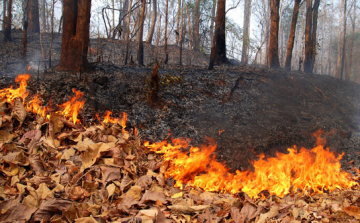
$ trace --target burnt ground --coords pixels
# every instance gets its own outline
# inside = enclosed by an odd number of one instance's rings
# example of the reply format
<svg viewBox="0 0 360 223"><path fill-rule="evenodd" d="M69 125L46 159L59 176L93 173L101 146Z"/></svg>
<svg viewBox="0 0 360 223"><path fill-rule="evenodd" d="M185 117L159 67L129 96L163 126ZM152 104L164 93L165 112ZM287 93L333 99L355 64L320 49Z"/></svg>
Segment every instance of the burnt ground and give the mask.
<svg viewBox="0 0 360 223"><path fill-rule="evenodd" d="M233 169L243 169L249 167L249 160L255 159L257 154L263 152L271 156L277 151L286 152L286 148L293 145L300 147L313 148L315 141L314 132L321 129L326 133L327 144L333 151L344 152L343 164L353 160L356 167L360 167L360 156L357 151L360 146L360 86L356 83L344 81L329 76L311 75L293 71L276 70L254 67L221 66L212 71L207 70L205 64L207 60L206 55L193 56L187 51L184 57L187 65L177 67L177 48L172 45L173 53L170 58L171 65L161 66L159 72L162 79L159 105L151 106L148 101L149 93L149 80L153 65L145 67L125 66L121 65L123 44L115 40L92 40L92 47L98 49L96 55L90 56L90 61L94 61L101 54L102 62L96 64L94 71L82 73L59 72L55 70L45 73L43 62L37 67L41 58L41 47L38 36L32 36L29 40L28 62L34 68L29 71L33 76L29 83L30 97L36 94L41 94L44 100L57 105L65 101L72 95L72 89L76 88L84 92L86 99L85 109L81 114L86 123L92 122L95 112L102 114L107 110L112 110L116 115L123 111L129 114L128 127L137 126L143 139L153 141L164 140L170 132L173 137L186 137L192 139L195 146L205 142L207 136L215 139L218 145L217 154L218 159L225 162ZM21 39L19 33L14 35L14 42L5 44L0 40L0 88L14 84L15 75L25 72L19 58ZM162 56L162 48L158 49L146 45L145 55L147 64ZM60 40L59 36L54 40L53 51L54 64L58 63L60 52ZM49 35L45 34L42 37L44 51L48 51ZM226 130L220 135L219 130ZM98 43L102 48L96 48Z"/></svg>

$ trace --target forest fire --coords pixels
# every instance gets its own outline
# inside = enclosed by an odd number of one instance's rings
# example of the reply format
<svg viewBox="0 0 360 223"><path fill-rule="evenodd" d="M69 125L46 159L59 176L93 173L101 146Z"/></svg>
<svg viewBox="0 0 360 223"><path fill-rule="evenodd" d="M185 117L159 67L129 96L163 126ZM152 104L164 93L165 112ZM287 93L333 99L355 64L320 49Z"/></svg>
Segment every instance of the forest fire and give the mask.
<svg viewBox="0 0 360 223"><path fill-rule="evenodd" d="M255 171L236 171L233 175L223 163L217 161L213 154L216 149L216 143L210 138L208 145L199 147L189 146L189 140L183 139L172 139L171 144L166 141L152 144L145 142L144 145L157 153L163 154L163 160L169 162L169 166L164 176L174 178L177 187L192 186L198 187L208 191L216 191L234 193L244 192L253 197L259 197L262 191L267 191L271 194L281 197L287 194L299 191L310 194L351 187L357 184L350 174L342 170L340 163L342 155L337 156L328 150L330 148L324 148L325 140L321 138L322 132L319 131L314 134L317 139L317 145L313 148L309 150L302 148L299 151L296 146L288 149L289 154L277 153L276 157L266 158L263 154L258 157L258 160L252 162ZM81 123L78 117L79 112L84 106L83 93L73 88L75 95L68 101L58 106L60 110L54 113L64 116L75 124ZM19 88L15 89L11 87L0 91L0 98L4 98L7 102L11 103L16 98L22 98L24 102L28 94L26 87L30 75L24 74L16 77L16 82L20 82ZM35 95L34 99L25 104L25 109L45 118L49 115L50 108L43 106L39 95ZM115 118L111 117L111 112L107 111L104 116L102 123L105 124L109 123L113 124L118 123L122 128L124 133L126 127L127 113L122 113L119 118ZM222 130L218 133L220 134L225 130Z"/></svg>
<svg viewBox="0 0 360 223"><path fill-rule="evenodd" d="M260 155L258 160L253 161L254 171L238 171L234 174L230 173L228 168L222 163L218 162L213 154L216 148L216 144L212 141L210 145L199 147L190 147L189 152L185 149L189 147L188 141L183 139L173 139L170 144L165 141L153 144L145 143L146 146L157 153L162 153L165 161L169 161L169 167L166 173L166 177L172 177L176 182L176 186L182 188L186 185L199 187L209 191L216 191L229 192L234 194L242 191L253 197L258 197L262 191L268 191L270 194L282 197L287 194L299 191L310 194L344 188L349 188L357 184L352 178L350 174L342 170L340 162L342 155L336 157L334 153L330 152L328 148L324 148L325 140L321 138L321 132L319 131L314 134L317 138L317 145L313 148L309 150L302 148L298 151L296 146L288 149L289 154L277 153L275 157L265 159L264 154Z"/></svg>

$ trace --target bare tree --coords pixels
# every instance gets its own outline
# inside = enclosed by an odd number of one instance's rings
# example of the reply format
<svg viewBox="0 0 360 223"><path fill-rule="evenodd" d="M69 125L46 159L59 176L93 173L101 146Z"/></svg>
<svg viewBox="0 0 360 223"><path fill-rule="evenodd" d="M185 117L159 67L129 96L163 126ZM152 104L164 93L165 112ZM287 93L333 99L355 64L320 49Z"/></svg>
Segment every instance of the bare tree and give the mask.
<svg viewBox="0 0 360 223"><path fill-rule="evenodd" d="M182 63L182 55L183 45L184 29L184 5L183 7L184 2L182 1L180 2L181 8L181 15L180 17L181 21L180 26L181 24L181 28L179 40L179 49L180 53L179 58L179 64L181 67Z"/></svg>
<svg viewBox="0 0 360 223"><path fill-rule="evenodd" d="M286 59L285 63L285 67L287 70L291 70L291 63L295 37L296 27L298 16L301 0L295 0L292 19L290 30L290 31L287 48Z"/></svg>
<svg viewBox="0 0 360 223"><path fill-rule="evenodd" d="M141 0L141 10L139 27L138 40L138 48L137 57L139 67L144 65L144 56L143 39L143 33L145 16L146 4L146 0Z"/></svg>
<svg viewBox="0 0 360 223"><path fill-rule="evenodd" d="M279 22L279 6L280 0L270 0L270 4L271 14L270 18L271 22L270 29L269 46L268 59L269 67L272 68L279 68L280 66L279 61L278 42Z"/></svg>
<svg viewBox="0 0 360 223"><path fill-rule="evenodd" d="M342 48L343 44L341 43L345 40L342 40L343 34L345 31L341 25L342 23L343 25L343 20L347 20L346 19L344 12L346 12L346 8L344 11L344 4L345 0L340 0L340 13L339 28L338 47L337 61L336 72L336 77L343 79L342 78L341 67L342 61L342 57L346 56L342 54Z"/></svg>
<svg viewBox="0 0 360 223"><path fill-rule="evenodd" d="M225 14L226 0L218 0L217 7L217 12L216 21L215 32L212 45L210 58L209 67L210 70L213 69L215 63L218 64L222 64L227 62L226 51L225 27Z"/></svg>
<svg viewBox="0 0 360 223"><path fill-rule="evenodd" d="M41 25L41 30L43 33L45 29L46 31L46 9L45 11L46 5L46 0L41 0L40 4L39 17Z"/></svg>
<svg viewBox="0 0 360 223"><path fill-rule="evenodd" d="M152 0L153 2L152 18L151 25L148 35L146 42L150 43L151 45L152 41L154 32L156 24L157 16L157 0Z"/></svg>
<svg viewBox="0 0 360 223"><path fill-rule="evenodd" d="M243 65L247 65L248 63L248 59L250 40L250 35L249 31L250 27L251 6L251 0L245 0L244 14L243 33L243 44L242 49L241 64Z"/></svg>
<svg viewBox="0 0 360 223"><path fill-rule="evenodd" d="M66 70L71 70L80 71L85 70L88 66L87 54L89 41L90 9L91 11L91 0L63 0L63 20L64 18L61 51L61 55L60 64L57 69Z"/></svg>
<svg viewBox="0 0 360 223"><path fill-rule="evenodd" d="M178 0L178 7L176 21L176 31L175 29L176 37L176 45L179 45L179 40L180 38L179 39L180 35L179 37L180 33L179 35L180 29L180 20L181 14L180 16L181 10L181 0Z"/></svg>

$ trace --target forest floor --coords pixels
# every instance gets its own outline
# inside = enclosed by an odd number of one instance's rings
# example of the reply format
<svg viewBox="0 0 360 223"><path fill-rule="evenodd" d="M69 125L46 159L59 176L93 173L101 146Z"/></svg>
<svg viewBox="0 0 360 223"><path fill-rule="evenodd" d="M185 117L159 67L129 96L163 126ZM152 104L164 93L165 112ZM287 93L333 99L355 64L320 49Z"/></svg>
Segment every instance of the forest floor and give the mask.
<svg viewBox="0 0 360 223"><path fill-rule="evenodd" d="M102 40L98 48L99 40L92 40L93 51L89 61L95 61L100 54L102 62L96 63L94 71L81 73L65 72L52 70L45 73L41 49L49 50L49 35L45 34L41 37L44 42L42 48L38 36L29 37L28 55L27 59L32 68L26 72L20 59L21 35L16 33L13 42L7 43L0 42L0 89L16 85L14 81L17 74L29 72L32 76L28 83L29 99L39 93L46 103L60 104L68 100L74 87L84 93L86 101L84 109L80 115L83 123L94 122L95 113L103 114L107 110L111 110L115 116L125 111L128 115L128 128L137 127L142 141L147 140L153 142L165 140L170 132L173 138L183 137L190 138L193 145L199 145L205 142L207 136L215 139L217 146L215 153L218 160L227 164L233 171L251 169L251 163L261 152L268 156L274 156L276 151L285 152L287 148L295 145L299 147L314 148L316 139L312 134L320 129L324 131L327 146L333 151L344 154L342 162L344 170L360 166L360 104L360 86L355 83L341 80L328 76L291 71L269 69L260 67L220 66L211 71L207 70L207 55L192 56L191 52L185 51L184 56L187 65L178 66L178 48L172 45L169 65L160 65L161 88L159 92L159 103L155 105L149 104L149 80L157 57L162 58L162 47L157 48L146 45L145 56L145 63L150 65L143 67L121 65L123 60L123 45L117 40ZM54 41L52 55L55 66L59 61L61 40L58 35Z"/></svg>

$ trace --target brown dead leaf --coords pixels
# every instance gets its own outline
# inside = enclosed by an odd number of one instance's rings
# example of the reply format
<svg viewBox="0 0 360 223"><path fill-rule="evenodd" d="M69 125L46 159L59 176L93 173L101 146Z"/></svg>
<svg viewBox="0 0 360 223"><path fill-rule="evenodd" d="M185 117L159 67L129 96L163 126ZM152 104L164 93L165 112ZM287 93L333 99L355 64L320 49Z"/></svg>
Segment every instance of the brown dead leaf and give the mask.
<svg viewBox="0 0 360 223"><path fill-rule="evenodd" d="M260 217L256 223L264 223L268 220L272 218L277 216L279 213L279 207L275 205L270 208L269 212L265 213L266 214L261 214Z"/></svg>
<svg viewBox="0 0 360 223"><path fill-rule="evenodd" d="M6 131L0 130L0 143L8 143L12 141L15 136L8 131Z"/></svg>
<svg viewBox="0 0 360 223"><path fill-rule="evenodd" d="M63 124L62 119L63 117L55 113L51 113L50 117L49 126L49 135L53 138L55 138L55 134L61 132L61 131L64 126L64 122Z"/></svg>
<svg viewBox="0 0 360 223"><path fill-rule="evenodd" d="M27 113L22 102L21 98L16 98L14 101L14 106L12 112L12 116L20 122L20 126L23 123L26 117Z"/></svg>
<svg viewBox="0 0 360 223"><path fill-rule="evenodd" d="M121 176L120 172L120 168L113 167L101 166L100 169L101 169L102 177L102 181L103 185L107 185L107 183L116 180L120 180Z"/></svg>
<svg viewBox="0 0 360 223"><path fill-rule="evenodd" d="M129 188L133 183L133 180L130 178L128 174L126 174L122 180L120 186L120 190L123 192Z"/></svg>
<svg viewBox="0 0 360 223"><path fill-rule="evenodd" d="M45 183L41 183L39 187L36 191L39 200L43 200L47 198L47 197L51 198L55 197L54 196L53 192L49 189Z"/></svg>
<svg viewBox="0 0 360 223"><path fill-rule="evenodd" d="M64 150L61 158L63 160L68 160L70 157L75 155L75 151L76 152L74 148L72 148Z"/></svg>
<svg viewBox="0 0 360 223"><path fill-rule="evenodd" d="M102 153L109 151L110 147L110 145L105 143L95 143L90 145L89 145L86 151L81 154L82 161L82 165L80 169L80 172L83 172L86 168L90 167L97 162L97 161L102 155Z"/></svg>
<svg viewBox="0 0 360 223"><path fill-rule="evenodd" d="M244 218L245 221L249 221L256 217L261 213L259 211L256 215L257 209L257 207L251 203L247 202L246 201L243 205L242 210L241 208L241 213Z"/></svg>
<svg viewBox="0 0 360 223"><path fill-rule="evenodd" d="M355 206L348 206L350 207L345 207L344 206L343 211L346 213L351 216L355 217L356 219L360 219L360 208Z"/></svg>
<svg viewBox="0 0 360 223"><path fill-rule="evenodd" d="M73 186L69 192L69 195L71 200L80 200L90 196L90 195L86 190L79 186L75 186L74 188Z"/></svg>
<svg viewBox="0 0 360 223"><path fill-rule="evenodd" d="M152 182L152 176L146 175L141 176L139 179L138 178L135 184L136 185L140 186L143 190L149 189L150 186Z"/></svg>
<svg viewBox="0 0 360 223"><path fill-rule="evenodd" d="M17 165L24 166L28 166L29 164L29 160L24 154L22 151L18 151L16 152L12 152L7 154L7 155L3 157L3 160L8 163L11 163Z"/></svg>
<svg viewBox="0 0 360 223"><path fill-rule="evenodd" d="M240 212L238 208L234 207L232 207L231 210L231 219L236 223L243 223L245 222L245 218L244 214Z"/></svg>
<svg viewBox="0 0 360 223"><path fill-rule="evenodd" d="M34 221L45 221L49 220L52 216L56 214L60 214L65 211L69 209L73 203L70 201L58 199L49 199L42 202L39 208L35 213L33 217L34 219Z"/></svg>
<svg viewBox="0 0 360 223"><path fill-rule="evenodd" d="M31 155L30 155L29 159L30 161L30 165L33 171L35 171L36 175L40 175L45 172L45 163L43 162L39 153Z"/></svg>
<svg viewBox="0 0 360 223"><path fill-rule="evenodd" d="M21 196L17 197L19 198L13 200L7 201L0 203L0 210L1 212L0 217L0 221L3 222L19 222L17 221L23 222L28 222L32 215L37 209L38 208L30 208L28 207L24 204L20 204L20 198Z"/></svg>
<svg viewBox="0 0 360 223"><path fill-rule="evenodd" d="M114 195L116 187L115 184L112 183L110 184L106 187L106 189L108 193L108 197L106 198L110 198L113 194Z"/></svg>
<svg viewBox="0 0 360 223"><path fill-rule="evenodd" d="M125 195L128 196L132 197L135 201L139 201L141 194L142 189L141 188L140 186L135 186L137 185L133 186L127 191Z"/></svg>
<svg viewBox="0 0 360 223"><path fill-rule="evenodd" d="M163 192L153 191L147 190L149 191L146 191L144 195L143 194L141 201L139 202L143 204L150 201L156 202L158 200L164 204L168 202L167 201Z"/></svg>
<svg viewBox="0 0 360 223"><path fill-rule="evenodd" d="M35 141L39 141L39 140L41 137L41 130L32 130L27 132L26 132L19 141L19 143L23 144L25 143L27 144L28 142Z"/></svg>
<svg viewBox="0 0 360 223"><path fill-rule="evenodd" d="M78 223L98 223L91 215L90 217L86 217L75 219L75 222Z"/></svg>
<svg viewBox="0 0 360 223"><path fill-rule="evenodd" d="M134 200L134 198L130 196L126 196L122 198L120 198L120 201L118 205L117 204L117 209L118 209L124 212L128 213L130 212L130 208L134 205L139 203L138 202Z"/></svg>

